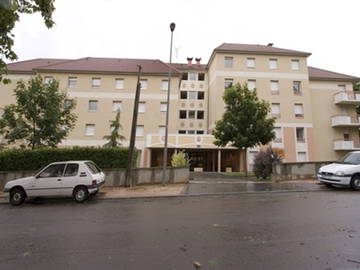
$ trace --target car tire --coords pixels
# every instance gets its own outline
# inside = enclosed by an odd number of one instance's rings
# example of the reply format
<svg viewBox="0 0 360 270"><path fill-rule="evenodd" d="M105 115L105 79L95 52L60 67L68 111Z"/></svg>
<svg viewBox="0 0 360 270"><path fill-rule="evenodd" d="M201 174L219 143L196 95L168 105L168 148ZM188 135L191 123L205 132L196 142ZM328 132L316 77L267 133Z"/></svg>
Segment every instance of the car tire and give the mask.
<svg viewBox="0 0 360 270"><path fill-rule="evenodd" d="M76 202L78 203L82 203L88 199L89 195L88 189L85 187L81 186L74 189L73 196Z"/></svg>
<svg viewBox="0 0 360 270"><path fill-rule="evenodd" d="M360 175L356 175L354 176L353 176L350 183L350 187L354 190L360 190Z"/></svg>
<svg viewBox="0 0 360 270"><path fill-rule="evenodd" d="M24 202L26 195L25 191L21 188L14 188L14 189L10 191L10 195L9 200L10 204L14 206L18 206L22 204Z"/></svg>

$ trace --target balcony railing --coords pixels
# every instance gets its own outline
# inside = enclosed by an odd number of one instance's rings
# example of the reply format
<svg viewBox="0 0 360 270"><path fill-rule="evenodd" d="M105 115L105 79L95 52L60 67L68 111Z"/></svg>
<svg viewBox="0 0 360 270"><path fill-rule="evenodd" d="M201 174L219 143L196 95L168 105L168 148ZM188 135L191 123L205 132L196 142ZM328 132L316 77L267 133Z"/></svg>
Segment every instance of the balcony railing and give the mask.
<svg viewBox="0 0 360 270"><path fill-rule="evenodd" d="M336 151L347 150L351 151L352 150L360 150L360 143L351 140L337 139L338 140L334 140L334 150Z"/></svg>
<svg viewBox="0 0 360 270"><path fill-rule="evenodd" d="M335 104L360 104L360 92L358 92L342 91L334 94L334 100Z"/></svg>
<svg viewBox="0 0 360 270"><path fill-rule="evenodd" d="M331 117L331 123L332 127L360 127L360 118L358 117L352 117L348 115L336 115Z"/></svg>

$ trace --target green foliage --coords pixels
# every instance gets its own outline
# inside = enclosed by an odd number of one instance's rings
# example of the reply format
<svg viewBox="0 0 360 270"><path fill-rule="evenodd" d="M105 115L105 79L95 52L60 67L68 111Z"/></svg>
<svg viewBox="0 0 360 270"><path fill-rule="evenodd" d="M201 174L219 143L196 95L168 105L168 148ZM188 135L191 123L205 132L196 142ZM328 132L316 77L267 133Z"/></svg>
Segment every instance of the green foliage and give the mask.
<svg viewBox="0 0 360 270"><path fill-rule="evenodd" d="M254 160L253 171L256 177L265 179L269 177L271 175L272 171L272 166L274 163L281 162L281 161L283 157L283 151L275 148L273 148L269 147L264 150L262 150L255 156Z"/></svg>
<svg viewBox="0 0 360 270"><path fill-rule="evenodd" d="M273 131L275 120L275 118L268 118L268 114L270 110L269 104L265 101L258 98L255 90L252 91L248 90L247 85L241 86L239 83L226 89L223 98L226 105L226 109L221 120L217 121L214 133L215 139L214 145L223 146L223 147L229 144L240 149L253 147L260 144L265 145L275 138L275 134Z"/></svg>
<svg viewBox="0 0 360 270"><path fill-rule="evenodd" d="M353 90L356 91L360 91L360 81L356 82L353 84Z"/></svg>
<svg viewBox="0 0 360 270"><path fill-rule="evenodd" d="M4 79L3 74L7 74L7 70L5 61L8 60L13 61L17 59L17 55L13 50L14 40L14 36L12 33L16 22L19 21L20 14L31 14L39 12L43 18L45 24L48 28L52 27L54 23L52 19L52 14L55 9L54 4L54 0L1 0L0 3L0 82L8 83L10 81L8 79Z"/></svg>
<svg viewBox="0 0 360 270"><path fill-rule="evenodd" d="M75 106L75 101L66 99L66 95L58 90L59 84L55 79L49 83L45 84L40 76L36 76L27 82L19 81L15 90L16 104L9 105L4 108L4 112L0 121L0 135L1 133L9 144L19 141L24 142L33 149L45 146L56 147L59 142L67 136L75 124L76 119L76 115L71 112Z"/></svg>
<svg viewBox="0 0 360 270"><path fill-rule="evenodd" d="M178 153L175 153L172 155L171 162L172 167L188 167L190 162L190 160L188 159L183 151L179 151Z"/></svg>
<svg viewBox="0 0 360 270"><path fill-rule="evenodd" d="M127 164L128 152L128 148L111 148L89 147L75 147L73 148L42 148L33 150L27 149L26 150L20 149L5 150L0 152L0 171L36 170L38 170L43 167L52 162L71 160L91 160L93 161L102 168L125 168ZM136 160L137 152L134 155L134 160Z"/></svg>
<svg viewBox="0 0 360 270"><path fill-rule="evenodd" d="M111 134L103 137L103 139L108 140L110 140L103 146L106 147L118 147L122 146L121 141L126 139L125 137L118 133L122 129L122 127L120 123L120 111L118 111L116 115L116 116L115 120L111 120L110 123L111 123L110 128L111 126L112 130Z"/></svg>

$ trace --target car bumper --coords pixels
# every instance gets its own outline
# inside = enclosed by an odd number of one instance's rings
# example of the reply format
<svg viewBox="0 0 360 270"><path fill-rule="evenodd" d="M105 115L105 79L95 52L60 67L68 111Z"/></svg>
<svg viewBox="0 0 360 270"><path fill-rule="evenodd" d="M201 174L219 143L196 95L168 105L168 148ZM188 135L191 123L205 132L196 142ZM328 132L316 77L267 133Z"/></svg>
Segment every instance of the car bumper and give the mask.
<svg viewBox="0 0 360 270"><path fill-rule="evenodd" d="M95 184L97 185L92 185L88 186L88 189L89 193L93 193L100 189L101 186L105 184L105 181L102 181L102 182Z"/></svg>
<svg viewBox="0 0 360 270"><path fill-rule="evenodd" d="M320 182L332 184L339 185L350 186L351 176L335 176L333 175L329 176L325 176L318 174L318 179Z"/></svg>

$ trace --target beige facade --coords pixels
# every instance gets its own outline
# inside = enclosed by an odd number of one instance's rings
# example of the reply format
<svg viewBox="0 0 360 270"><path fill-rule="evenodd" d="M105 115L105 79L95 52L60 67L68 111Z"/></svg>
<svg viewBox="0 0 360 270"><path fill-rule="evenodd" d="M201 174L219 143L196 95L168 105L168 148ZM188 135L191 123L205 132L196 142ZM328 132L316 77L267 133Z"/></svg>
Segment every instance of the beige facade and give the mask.
<svg viewBox="0 0 360 270"><path fill-rule="evenodd" d="M184 148L193 160L192 168L216 171L241 170L243 154L231 147L219 148L214 145L211 133L217 120L221 119L225 107L222 97L227 85L246 82L250 91L256 90L260 98L268 101L271 107L270 115L276 117L275 139L270 145L284 150L286 162L333 160L338 158L349 150L360 149L359 132L360 123L354 107L360 104L360 95L352 93L352 82L358 78L308 67L307 60L309 53L276 48L271 46L232 44L223 44L214 50L207 65L201 65L199 61L185 64L173 64L170 89L169 154ZM137 77L136 68L138 64L143 65L144 69L141 78L142 88L140 98L136 144L141 151L141 166L159 166L163 160L161 155L164 142L167 86L169 65L157 60L115 59L103 59L88 58L75 60L47 60L37 59L9 65L11 84L1 86L0 109L14 102L13 91L16 81L20 79L27 80L38 73L46 79L57 79L60 83L60 89L77 102L75 112L79 116L75 127L71 132L67 139L62 142L62 146L88 145L100 146L106 143L102 136L110 134L110 121L114 119L117 109L121 111L122 134L128 139L122 143L128 145L132 118ZM248 149L247 160L250 169L252 160L259 148Z"/></svg>

